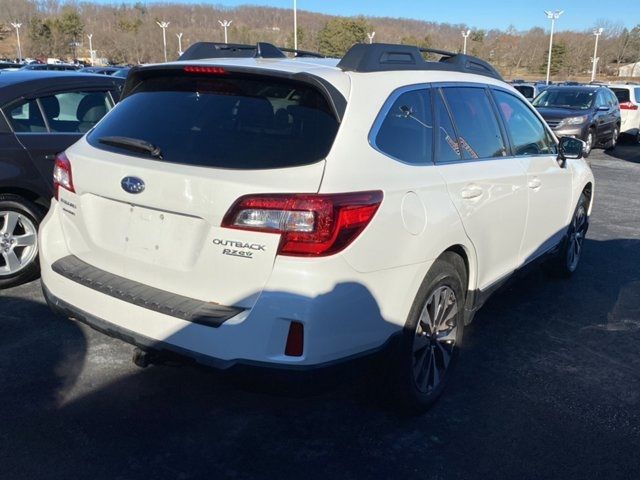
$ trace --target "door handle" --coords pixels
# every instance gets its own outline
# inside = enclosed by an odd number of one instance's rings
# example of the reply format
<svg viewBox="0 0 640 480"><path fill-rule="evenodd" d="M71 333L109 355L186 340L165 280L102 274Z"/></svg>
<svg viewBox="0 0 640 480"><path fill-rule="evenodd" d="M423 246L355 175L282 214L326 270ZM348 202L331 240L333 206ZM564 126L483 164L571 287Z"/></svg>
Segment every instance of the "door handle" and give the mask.
<svg viewBox="0 0 640 480"><path fill-rule="evenodd" d="M480 187L474 186L469 186L461 190L460 194L463 199L471 199L479 197L482 195L483 191Z"/></svg>
<svg viewBox="0 0 640 480"><path fill-rule="evenodd" d="M56 156L56 154L46 154L45 157L46 160L55 160Z"/></svg>
<svg viewBox="0 0 640 480"><path fill-rule="evenodd" d="M542 181L538 178L532 178L528 183L528 187L535 190L540 188L542 184Z"/></svg>

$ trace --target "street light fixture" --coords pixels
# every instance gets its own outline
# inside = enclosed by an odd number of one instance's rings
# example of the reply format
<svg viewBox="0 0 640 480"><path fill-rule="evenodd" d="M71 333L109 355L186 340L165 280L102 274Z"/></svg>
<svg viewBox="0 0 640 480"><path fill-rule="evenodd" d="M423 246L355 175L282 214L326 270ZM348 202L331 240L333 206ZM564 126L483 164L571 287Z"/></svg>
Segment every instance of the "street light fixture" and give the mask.
<svg viewBox="0 0 640 480"><path fill-rule="evenodd" d="M180 57L183 53L181 44L181 40L183 33L181 32L177 34L176 35L178 39L178 54Z"/></svg>
<svg viewBox="0 0 640 480"><path fill-rule="evenodd" d="M228 27L230 27L232 23L232 21L225 20L223 21L219 21L219 23L224 29L224 42L227 43L228 43L228 38L227 31Z"/></svg>
<svg viewBox="0 0 640 480"><path fill-rule="evenodd" d="M19 31L20 27L21 29L22 23L15 22L10 24L16 30L17 40L17 46L18 60L20 64L22 61L22 54L20 40Z"/></svg>
<svg viewBox="0 0 640 480"><path fill-rule="evenodd" d="M467 48L467 39L471 32L471 30L467 29L468 30L463 30L461 33L464 39L463 50L463 54L466 54Z"/></svg>
<svg viewBox="0 0 640 480"><path fill-rule="evenodd" d="M555 22L563 13L563 9L558 11L545 11L546 17L551 20L551 27L549 47L548 56L547 72L546 79L546 85L550 84L549 83L550 71L553 38Z"/></svg>
<svg viewBox="0 0 640 480"><path fill-rule="evenodd" d="M595 45L593 58L593 62L591 78L591 82L595 81L596 72L596 68L598 60L597 56L598 42L599 36L603 33L604 29L602 28L598 28L593 30L593 34L595 37Z"/></svg>
<svg viewBox="0 0 640 480"><path fill-rule="evenodd" d="M373 32L367 33L368 41L369 39L369 44L372 44L376 33L375 31Z"/></svg>
<svg viewBox="0 0 640 480"><path fill-rule="evenodd" d="M294 25L294 50L298 50L297 26L297 0L293 0L293 5Z"/></svg>
<svg viewBox="0 0 640 480"><path fill-rule="evenodd" d="M166 30L171 22L164 21L160 22L156 21L157 25L161 28L162 28L163 33L163 37L164 57L164 61L167 62L167 55L166 34Z"/></svg>
<svg viewBox="0 0 640 480"><path fill-rule="evenodd" d="M89 44L90 62L91 66L94 66L94 52L92 46L92 38L93 34L87 34L87 36L89 40Z"/></svg>

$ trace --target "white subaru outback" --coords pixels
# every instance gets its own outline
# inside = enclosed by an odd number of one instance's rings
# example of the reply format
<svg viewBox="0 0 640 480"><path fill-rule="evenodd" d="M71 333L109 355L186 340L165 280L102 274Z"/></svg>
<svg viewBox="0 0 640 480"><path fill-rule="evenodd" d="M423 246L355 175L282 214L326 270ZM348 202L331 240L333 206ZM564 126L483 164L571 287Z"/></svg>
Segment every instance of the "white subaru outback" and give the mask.
<svg viewBox="0 0 640 480"><path fill-rule="evenodd" d="M412 409L425 409L439 396L451 375L466 324L492 291L525 265L545 257L548 270L569 276L578 266L593 199L593 175L582 157L583 142L570 138L557 140L537 112L489 64L470 56L430 50L443 58L428 62L419 48L386 44L356 45L341 60L317 59L305 53L291 59L267 43L255 47L197 44L179 61L131 69L120 103L87 135L57 158L54 176L56 196L39 233L44 292L51 307L98 330L151 351L170 351L219 368L246 365L295 370L313 370L384 351L400 398Z"/></svg>

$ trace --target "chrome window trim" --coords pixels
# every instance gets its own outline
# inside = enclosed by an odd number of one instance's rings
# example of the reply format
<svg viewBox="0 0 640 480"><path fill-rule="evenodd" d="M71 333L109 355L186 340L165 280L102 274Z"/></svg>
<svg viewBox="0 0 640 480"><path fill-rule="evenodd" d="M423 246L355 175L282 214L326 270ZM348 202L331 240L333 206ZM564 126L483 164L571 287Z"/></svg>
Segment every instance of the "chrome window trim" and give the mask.
<svg viewBox="0 0 640 480"><path fill-rule="evenodd" d="M368 142L371 147L378 152L391 159L404 165L415 167L435 166L435 161L433 157L433 151L434 147L432 139L432 159L419 164L406 162L384 151L377 145L376 140L382 125L393 105L398 98L405 93L422 90L430 90L432 84L428 83L420 83L416 84L408 85L395 89L389 96L378 113L369 132L368 138ZM432 99L430 96L431 105L430 105L432 117L433 116Z"/></svg>

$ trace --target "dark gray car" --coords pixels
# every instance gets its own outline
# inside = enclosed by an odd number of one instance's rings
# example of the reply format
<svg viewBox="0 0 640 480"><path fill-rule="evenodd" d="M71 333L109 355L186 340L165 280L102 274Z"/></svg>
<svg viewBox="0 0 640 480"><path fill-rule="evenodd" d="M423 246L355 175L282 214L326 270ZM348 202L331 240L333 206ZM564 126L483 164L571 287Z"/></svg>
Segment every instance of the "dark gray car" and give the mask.
<svg viewBox="0 0 640 480"><path fill-rule="evenodd" d="M37 257L37 232L39 224L47 210L53 193L52 178L55 157L79 139L97 123L118 100L124 80L107 76L56 71L21 71L0 74L0 288L5 288L23 283L37 277L39 271Z"/></svg>
<svg viewBox="0 0 640 480"><path fill-rule="evenodd" d="M585 156L589 154L592 148L599 146L609 149L615 148L620 131L621 118L618 100L611 90L603 86L583 86L551 86L545 90L532 102L554 132L558 138L565 136L576 137L586 142Z"/></svg>

